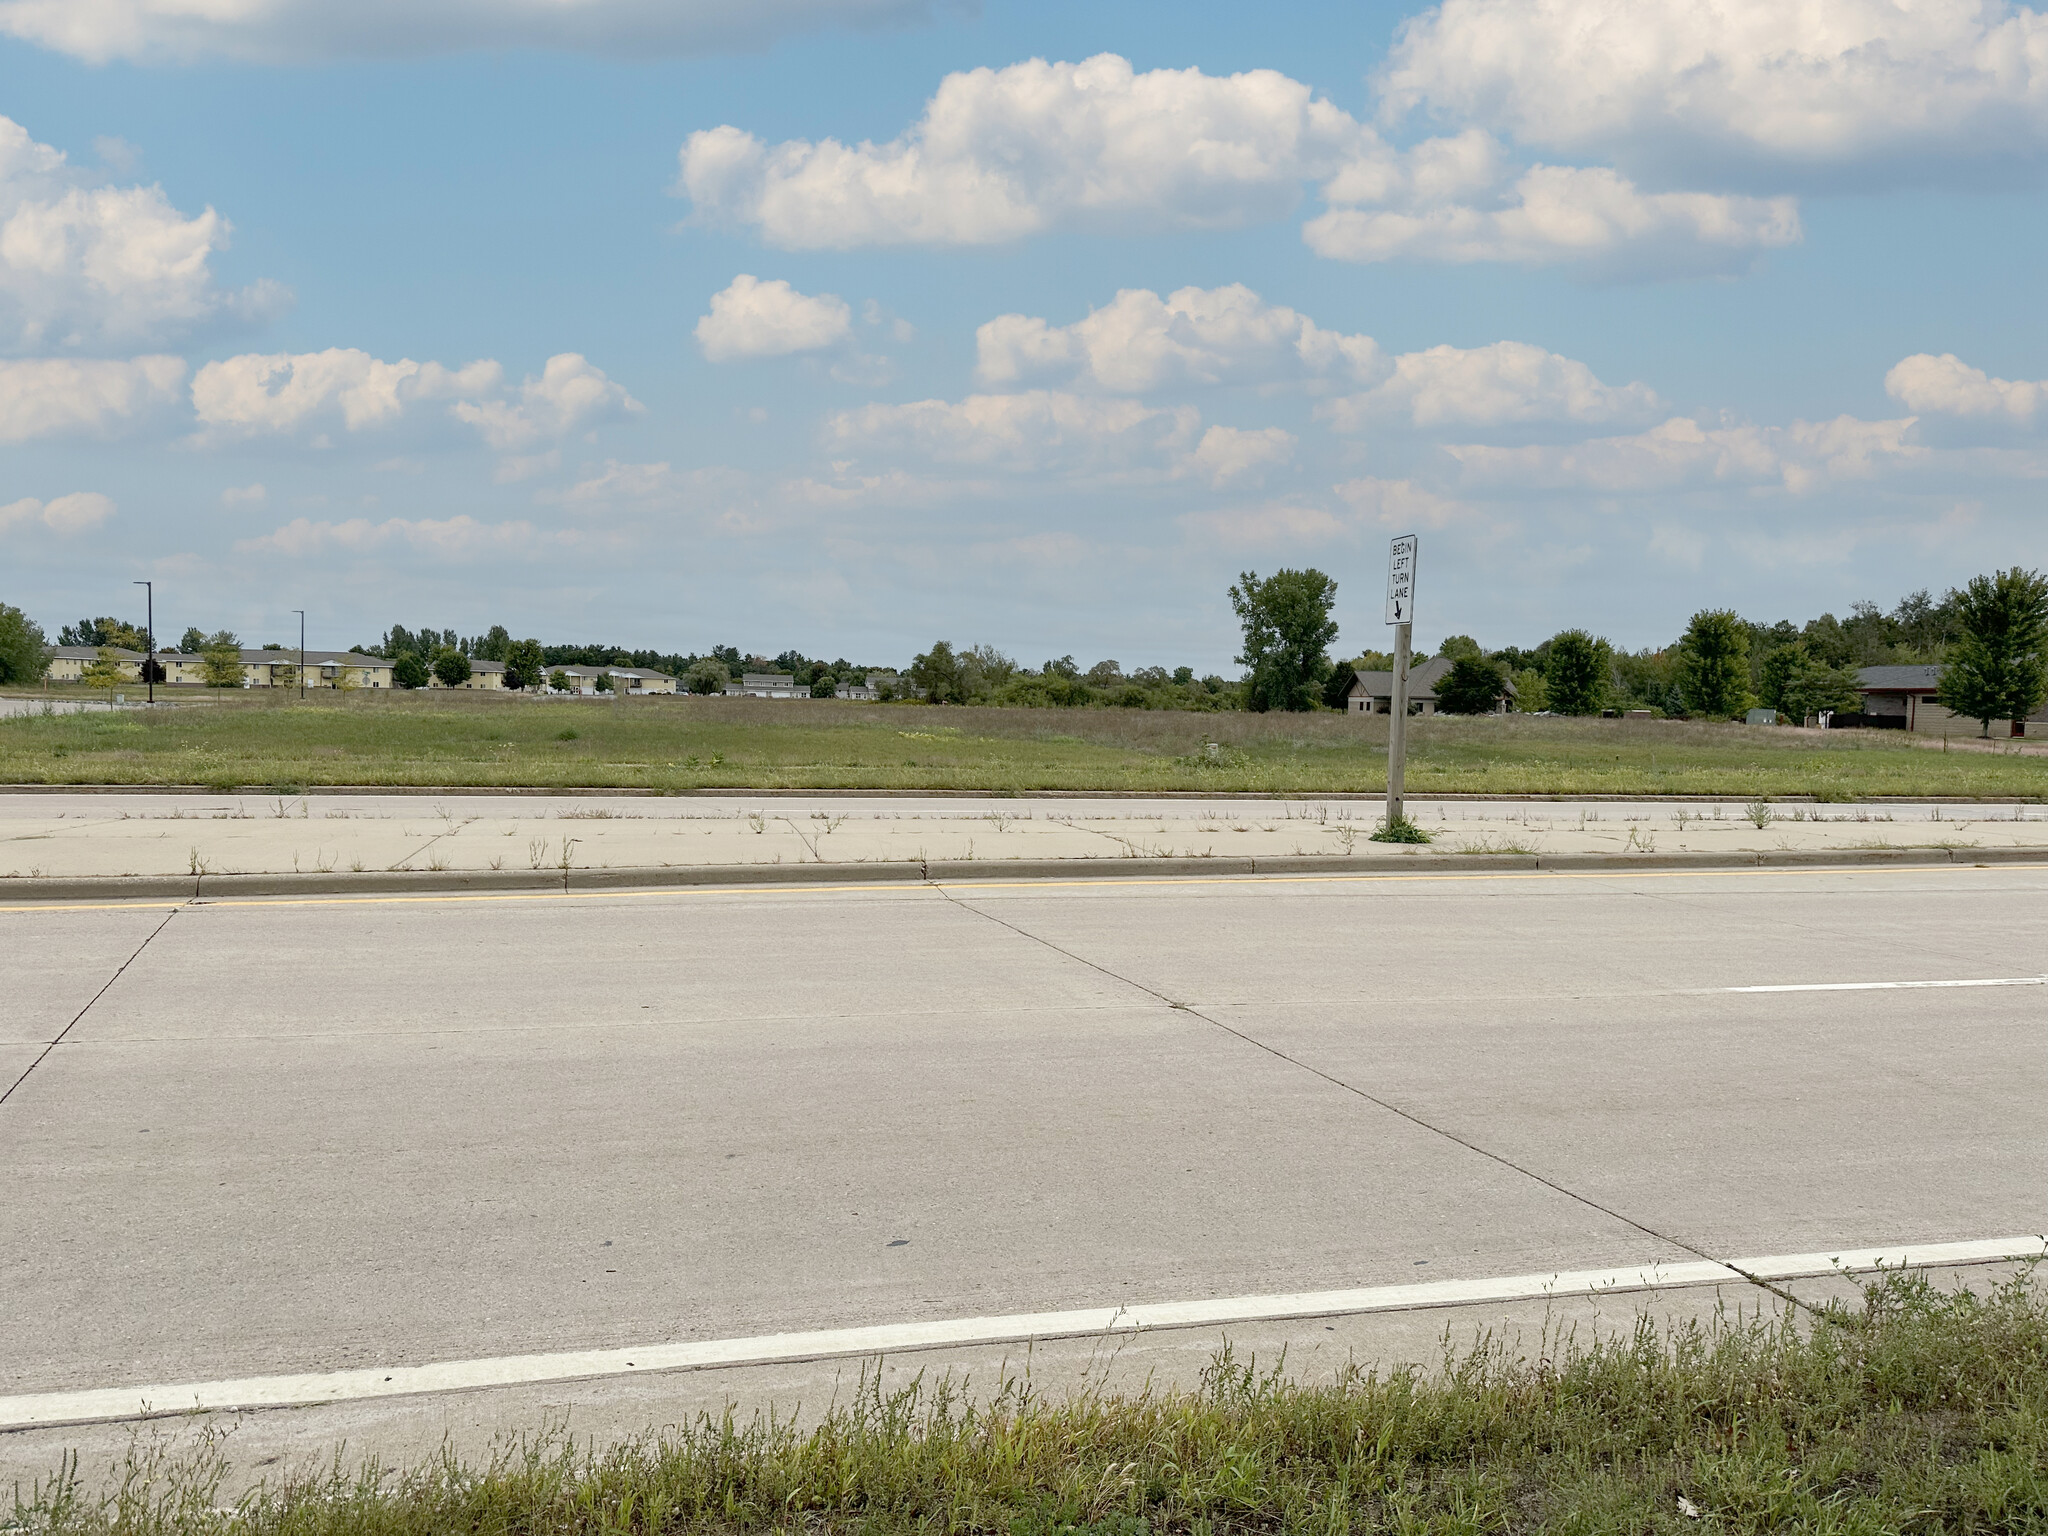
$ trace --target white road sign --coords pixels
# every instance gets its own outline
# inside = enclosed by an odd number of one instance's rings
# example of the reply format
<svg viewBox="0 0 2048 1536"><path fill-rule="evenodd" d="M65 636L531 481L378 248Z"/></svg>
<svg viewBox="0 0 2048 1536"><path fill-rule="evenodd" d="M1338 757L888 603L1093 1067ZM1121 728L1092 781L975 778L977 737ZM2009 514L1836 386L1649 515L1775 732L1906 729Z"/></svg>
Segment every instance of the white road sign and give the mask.
<svg viewBox="0 0 2048 1536"><path fill-rule="evenodd" d="M1418 540L1414 534L1393 539L1391 543L1387 588L1386 624L1412 624Z"/></svg>

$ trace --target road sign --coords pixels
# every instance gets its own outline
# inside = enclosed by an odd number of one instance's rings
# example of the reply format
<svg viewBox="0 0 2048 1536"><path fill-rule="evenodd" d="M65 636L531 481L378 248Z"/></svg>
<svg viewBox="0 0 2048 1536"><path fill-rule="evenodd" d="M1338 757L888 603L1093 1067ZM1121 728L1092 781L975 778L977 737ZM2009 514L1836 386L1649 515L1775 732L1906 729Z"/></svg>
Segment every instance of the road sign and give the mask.
<svg viewBox="0 0 2048 1536"><path fill-rule="evenodd" d="M1413 620L1414 593L1418 540L1414 534L1395 538L1391 543L1387 588L1386 623L1391 625L1408 624Z"/></svg>

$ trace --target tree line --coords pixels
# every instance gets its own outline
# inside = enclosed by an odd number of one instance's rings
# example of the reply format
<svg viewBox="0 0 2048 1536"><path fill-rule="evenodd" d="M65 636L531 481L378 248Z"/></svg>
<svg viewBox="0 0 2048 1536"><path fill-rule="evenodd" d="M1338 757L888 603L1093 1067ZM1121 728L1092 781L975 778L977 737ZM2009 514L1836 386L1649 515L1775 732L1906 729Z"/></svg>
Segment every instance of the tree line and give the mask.
<svg viewBox="0 0 2048 1536"><path fill-rule="evenodd" d="M2025 718L2048 697L2048 576L2016 567L1979 577L1936 598L1927 589L1905 596L1888 611L1867 600L1852 604L1845 620L1827 612L1805 622L1755 622L1726 609L1700 610L1677 641L1629 652L1583 628L1568 628L1532 647L1484 648L1471 636L1449 636L1434 654L1452 663L1436 684L1437 708L1445 713L1488 713L1505 702L1522 712L1579 715L1639 709L1674 718L1729 719L1763 706L1795 719L1858 708L1857 668L1874 664L1942 665L1938 700L1959 715L1984 721ZM817 698L879 676L882 694L937 704L1216 710L1343 710L1359 674L1390 670L1392 655L1373 649L1334 661L1336 581L1317 569L1244 572L1227 594L1242 631L1238 679L1157 665L1126 670L1112 658L1083 667L1070 654L1030 668L990 646L937 641L902 672L786 651L770 659L727 645L685 654L598 644L545 644L536 638L515 640L502 624L468 637L451 628L394 626L356 652L390 660L399 687L457 686L471 677L476 659L500 663L510 689L546 688L565 666L626 666L665 672L695 694L716 694L746 670L786 674ZM0 682L35 681L45 673L44 631L20 610L0 602ZM239 641L232 631L188 627L175 649L201 657L203 674L225 687L240 681ZM148 639L134 623L103 616L62 626L58 644L142 651Z"/></svg>

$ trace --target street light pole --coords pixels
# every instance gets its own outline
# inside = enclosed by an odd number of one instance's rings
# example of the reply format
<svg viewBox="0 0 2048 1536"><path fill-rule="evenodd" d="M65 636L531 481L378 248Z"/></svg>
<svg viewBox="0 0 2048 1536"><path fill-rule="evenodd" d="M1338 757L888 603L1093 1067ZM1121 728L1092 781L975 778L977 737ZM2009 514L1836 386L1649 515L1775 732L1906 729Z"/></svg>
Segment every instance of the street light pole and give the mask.
<svg viewBox="0 0 2048 1536"><path fill-rule="evenodd" d="M142 670L148 691L148 702L153 706L154 698L154 689L155 652L153 632L153 581L141 580L131 583L145 585L147 610L146 623L146 648Z"/></svg>
<svg viewBox="0 0 2048 1536"><path fill-rule="evenodd" d="M303 703L305 696L305 610L293 610L301 619L301 636L299 650L298 677L300 698Z"/></svg>

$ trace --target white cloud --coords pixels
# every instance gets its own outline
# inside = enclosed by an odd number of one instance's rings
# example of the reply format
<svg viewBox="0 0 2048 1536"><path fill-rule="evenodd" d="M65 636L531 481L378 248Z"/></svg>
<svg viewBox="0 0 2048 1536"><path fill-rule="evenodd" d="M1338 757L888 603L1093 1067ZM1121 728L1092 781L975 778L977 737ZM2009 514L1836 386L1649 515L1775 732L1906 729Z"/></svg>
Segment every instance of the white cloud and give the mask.
<svg viewBox="0 0 2048 1536"><path fill-rule="evenodd" d="M675 487L676 479L669 462L629 463L609 459L596 474L587 476L562 493L560 499L573 506L606 505L621 501L646 501L670 495Z"/></svg>
<svg viewBox="0 0 2048 1536"><path fill-rule="evenodd" d="M331 348L314 354L244 354L203 365L191 387L195 412L202 425L228 433L290 432L313 420L337 416L351 433L394 421L415 401L441 399L495 389L503 382L500 365L484 359L454 371L436 363L384 362L356 349Z"/></svg>
<svg viewBox="0 0 2048 1536"><path fill-rule="evenodd" d="M1248 548L1347 541L1355 535L1349 522L1328 508L1310 503L1285 500L1185 514L1177 520L1182 528L1205 544Z"/></svg>
<svg viewBox="0 0 2048 1536"><path fill-rule="evenodd" d="M1390 377L1370 391L1329 401L1318 409L1340 431L1358 431L1376 419L1402 415L1417 427L1548 422L1604 423L1652 418L1663 402L1645 383L1608 386L1584 363L1526 343L1507 341L1469 350L1443 345L1394 358Z"/></svg>
<svg viewBox="0 0 2048 1536"><path fill-rule="evenodd" d="M1404 479L1362 477L1332 487L1341 509L1311 501L1288 499L1189 514L1178 519L1182 527L1203 540L1244 547L1322 543L1355 543L1363 533L1406 532L1460 525L1467 538L1478 537L1490 543L1508 529L1467 503L1441 496Z"/></svg>
<svg viewBox="0 0 2048 1536"><path fill-rule="evenodd" d="M1437 116L1491 125L1527 145L1647 166L1764 168L1776 172L1852 167L1881 178L1912 174L1931 160L2027 159L2048 149L2048 15L2000 0L1447 0L1404 25L1380 82L1389 115L1424 106Z"/></svg>
<svg viewBox="0 0 2048 1536"><path fill-rule="evenodd" d="M227 244L229 226L212 208L190 219L173 207L159 187L96 187L70 168L63 154L33 140L19 124L0 116L0 349L16 351L95 350L130 347L183 335L223 317L258 318L280 307L287 295L272 283L228 294L214 286L209 259Z"/></svg>
<svg viewBox="0 0 2048 1536"><path fill-rule="evenodd" d="M1760 198L1691 191L1646 193L1611 168L1536 165L1491 187L1457 189L1484 194L1469 201L1432 198L1430 185L1397 184L1387 192L1388 207L1336 206L1304 225L1303 239L1319 256L1361 262L1413 259L1462 263L1499 261L1535 265L1574 261L1621 276L1723 272L1744 269L1759 251L1794 244L1803 237L1797 203L1790 197ZM1370 201L1359 177L1348 200Z"/></svg>
<svg viewBox="0 0 2048 1536"><path fill-rule="evenodd" d="M268 493L265 485L259 482L243 487L229 487L222 492L221 500L224 507L231 509L241 506L259 506L267 501Z"/></svg>
<svg viewBox="0 0 2048 1536"><path fill-rule="evenodd" d="M1291 460L1297 443L1295 436L1278 427L1249 431L1215 424L1207 429L1192 455L1193 466L1218 486L1252 475L1270 466L1284 465Z"/></svg>
<svg viewBox="0 0 2048 1536"><path fill-rule="evenodd" d="M1674 418L1637 435L1598 439L1563 447L1503 447L1458 444L1447 448L1472 481L1519 488L1583 489L1620 494L1716 484L1760 486L1776 482L1792 492L1806 491L1823 482L1866 478L1926 456L1929 450L1909 441L1914 418L1868 422L1844 415L1824 423L1798 421L1784 428L1741 424L1705 427L1692 418Z"/></svg>
<svg viewBox="0 0 2048 1536"><path fill-rule="evenodd" d="M655 0L326 0L0 0L0 31L96 63L117 59L185 61L213 57L266 62L405 56L483 49L548 49L633 56L697 53L762 46L777 38L833 25L869 27L913 22L929 15L930 0Z"/></svg>
<svg viewBox="0 0 2048 1536"><path fill-rule="evenodd" d="M1052 327L1045 319L1016 314L1000 316L977 329L977 377L986 384L1005 385L1040 378L1071 379L1109 390L1134 393L1193 385L1251 384L1329 378L1346 383L1373 382L1384 375L1388 367L1372 337L1327 331L1291 308L1269 304L1242 283L1211 289L1184 287L1163 299L1148 289L1120 290L1112 302L1067 327Z"/></svg>
<svg viewBox="0 0 2048 1536"><path fill-rule="evenodd" d="M107 521L117 510L116 503L104 494L93 492L77 492L45 501L34 498L23 498L0 507L0 533L12 528L38 523L59 534L73 534L89 530Z"/></svg>
<svg viewBox="0 0 2048 1536"><path fill-rule="evenodd" d="M642 405L579 354L563 353L549 358L540 377L527 377L515 398L482 401L460 400L453 409L458 418L476 427L490 446L502 450L515 450L547 437L566 436L602 423L645 411Z"/></svg>
<svg viewBox="0 0 2048 1536"><path fill-rule="evenodd" d="M124 361L54 359L0 360L0 442L16 442L71 431L103 432L176 399L186 369L182 359L155 354Z"/></svg>
<svg viewBox="0 0 2048 1536"><path fill-rule="evenodd" d="M1691 191L1645 191L1606 168L1516 164L1490 135L1475 128L1400 150L1298 81L1266 69L1219 78L1194 70L1137 72L1118 55L1102 54L1078 64L1037 61L946 76L916 126L887 144L794 140L771 146L732 125L694 133L682 148L680 183L704 217L754 228L771 244L788 248L995 243L1063 227L1128 232L1235 226L1287 215L1308 183L1319 183L1332 209L1307 224L1303 235L1319 255L1358 262L1395 259L1590 263L1621 275L1729 271L1747 265L1757 251L1801 238L1794 201ZM998 337L1026 356L1031 336Z"/></svg>
<svg viewBox="0 0 2048 1536"><path fill-rule="evenodd" d="M1476 511L1471 504L1448 498L1414 484L1412 480L1359 477L1334 486L1334 491L1357 516L1385 529L1442 528L1470 520Z"/></svg>
<svg viewBox="0 0 2048 1536"><path fill-rule="evenodd" d="M830 416L826 428L828 443L844 451L905 451L940 462L1002 466L1021 471L1092 468L1131 464L1163 456L1183 456L1193 447L1200 414L1193 407L1153 408L1129 400L1086 397L1064 392L1030 391L1021 394L973 394L957 403L933 399L901 405L874 404Z"/></svg>
<svg viewBox="0 0 2048 1536"><path fill-rule="evenodd" d="M2032 422L2038 409L2048 401L2048 381L2011 381L1994 377L1964 363L1953 354L1919 354L1903 359L1885 375L1886 391L1908 409L1920 413L2001 419L2023 424Z"/></svg>
<svg viewBox="0 0 2048 1536"><path fill-rule="evenodd" d="M778 356L833 347L845 341L851 333L851 308L835 294L805 296L785 280L762 281L749 274L740 274L710 301L710 312L699 319L694 333L706 359L715 362Z"/></svg>
<svg viewBox="0 0 2048 1536"><path fill-rule="evenodd" d="M693 134L682 148L680 184L703 215L756 228L770 244L790 248L1003 242L1057 227L1219 229L1283 215L1296 204L1303 182L1332 174L1371 133L1300 82L1268 69L1213 77L1194 69L1135 72L1125 59L1106 53L1079 63L1028 62L947 75L914 128L889 144L792 141L772 146L731 125Z"/></svg>
<svg viewBox="0 0 2048 1536"><path fill-rule="evenodd" d="M640 404L577 353L550 357L540 378L528 377L516 391L507 391L500 364L481 359L454 370L436 362L383 361L357 349L333 348L308 354L245 354L204 365L192 381L192 400L206 442L233 436L292 433L309 426L337 422L350 433L391 425L420 403L451 401L450 414L475 428L492 448L508 452L642 410Z"/></svg>
<svg viewBox="0 0 2048 1536"><path fill-rule="evenodd" d="M370 554L393 548L444 558L466 558L488 554L525 552L541 540L531 524L522 520L489 525L463 514L449 519L389 519L377 524L362 518L333 522L298 518L261 537L240 541L234 547L240 552L300 557L327 553Z"/></svg>

